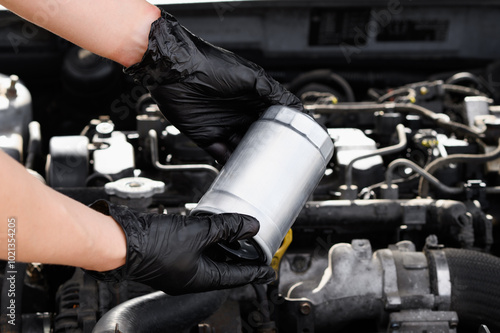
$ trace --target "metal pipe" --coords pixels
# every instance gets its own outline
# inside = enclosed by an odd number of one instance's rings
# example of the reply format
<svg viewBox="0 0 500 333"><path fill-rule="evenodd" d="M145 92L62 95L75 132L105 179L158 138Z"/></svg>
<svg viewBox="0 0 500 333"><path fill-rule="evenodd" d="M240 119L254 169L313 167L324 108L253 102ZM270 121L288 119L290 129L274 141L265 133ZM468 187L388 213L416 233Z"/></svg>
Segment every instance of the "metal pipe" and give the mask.
<svg viewBox="0 0 500 333"><path fill-rule="evenodd" d="M381 156L390 154L398 152L402 150L406 147L407 143L405 128L403 124L398 124L396 129L398 136L399 143L395 145L382 148L378 149L371 153L365 155L359 156L350 161L345 170L345 183L347 187L351 187L352 183L352 171L354 163L359 160L371 157L380 155Z"/></svg>
<svg viewBox="0 0 500 333"><path fill-rule="evenodd" d="M386 182L389 188L392 183L392 175L395 168L402 165L410 168L416 172L420 175L426 180L441 191L450 194L459 194L463 192L464 188L458 188L450 187L442 183L436 178L415 163L409 160L405 159L397 159L392 162L389 165L385 175L386 177Z"/></svg>
<svg viewBox="0 0 500 333"><path fill-rule="evenodd" d="M421 106L413 104L399 103L395 103L391 102L378 104L379 103L344 103L333 105L317 105L313 104L304 106L305 109L311 112L322 114L331 114L335 112L344 111L377 112L375 111L400 112L415 113L434 121L436 124L454 131L460 132L465 135L476 139L480 139L484 136L483 132L460 123L452 121L445 114L439 114Z"/></svg>
<svg viewBox="0 0 500 333"><path fill-rule="evenodd" d="M425 167L425 171L431 175L438 169L443 166L452 163L484 163L495 160L500 158L500 139L499 139L497 148L489 153L483 154L455 154L444 157L438 158L430 163ZM419 196L423 197L428 195L428 185L425 178L422 178L419 183L419 187L418 190Z"/></svg>
<svg viewBox="0 0 500 333"><path fill-rule="evenodd" d="M160 170L169 171L207 171L212 172L216 177L219 173L219 170L211 165L205 164L193 164L171 165L165 165L160 163L159 160L157 147L158 145L157 134L155 130L151 130L148 132L150 140L151 160L154 167Z"/></svg>

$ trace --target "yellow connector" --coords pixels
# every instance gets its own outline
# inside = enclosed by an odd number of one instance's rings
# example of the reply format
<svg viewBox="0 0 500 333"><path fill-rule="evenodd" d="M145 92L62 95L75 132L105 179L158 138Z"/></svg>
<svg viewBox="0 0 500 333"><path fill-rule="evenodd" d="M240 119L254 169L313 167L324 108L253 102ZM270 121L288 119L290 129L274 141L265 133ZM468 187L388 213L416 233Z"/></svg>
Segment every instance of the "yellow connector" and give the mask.
<svg viewBox="0 0 500 333"><path fill-rule="evenodd" d="M281 260L284 254L291 243L293 238L292 231L292 229L289 229L289 230L285 236L285 237L280 248L278 249L273 257L271 264L271 266L275 271L277 275L279 273L278 272Z"/></svg>

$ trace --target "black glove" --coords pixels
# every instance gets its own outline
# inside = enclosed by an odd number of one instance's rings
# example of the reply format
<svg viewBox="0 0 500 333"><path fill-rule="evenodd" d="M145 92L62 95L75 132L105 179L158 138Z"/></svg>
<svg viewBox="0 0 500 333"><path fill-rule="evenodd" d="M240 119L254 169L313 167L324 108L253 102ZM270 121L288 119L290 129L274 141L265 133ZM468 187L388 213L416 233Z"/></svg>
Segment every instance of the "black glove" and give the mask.
<svg viewBox="0 0 500 333"><path fill-rule="evenodd" d="M132 74L137 82L147 87L160 109L168 120L197 144L203 148L221 163L225 162L251 124L270 106L278 104L288 106L303 112L304 110L300 100L267 74L261 67L228 51L210 44L189 32L171 15L163 11L161 17L151 25L148 48L141 62L126 69L125 73Z"/></svg>
<svg viewBox="0 0 500 333"><path fill-rule="evenodd" d="M259 228L259 222L250 216L231 213L208 216L189 216L142 213L131 210L124 206L112 204L106 201L98 201L90 206L91 208L110 216L124 229L127 241L127 256L125 265L114 270L103 272L85 271L96 279L111 282L119 282L125 280L131 280L143 283L172 295L220 289L244 285L251 282L258 283L271 282L275 277L274 270L268 266L222 262L217 262L209 258L204 251L213 244L221 240L230 242L251 237L256 234Z"/></svg>

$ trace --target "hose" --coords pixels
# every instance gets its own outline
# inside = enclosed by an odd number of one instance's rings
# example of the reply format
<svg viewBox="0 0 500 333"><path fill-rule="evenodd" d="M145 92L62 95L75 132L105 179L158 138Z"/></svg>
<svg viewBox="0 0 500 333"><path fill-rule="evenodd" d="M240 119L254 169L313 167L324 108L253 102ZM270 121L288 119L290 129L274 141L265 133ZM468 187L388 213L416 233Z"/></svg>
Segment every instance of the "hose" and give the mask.
<svg viewBox="0 0 500 333"><path fill-rule="evenodd" d="M345 183L348 188L352 186L352 172L353 166L356 161L374 156L381 156L390 154L398 152L402 150L406 147L407 143L405 128L403 124L398 124L396 127L399 142L395 145L382 148L376 150L371 153L365 155L359 156L351 160L347 166L345 170Z"/></svg>
<svg viewBox="0 0 500 333"><path fill-rule="evenodd" d="M255 291L258 300L260 313L262 314L263 320L261 320L265 323L267 323L271 321L270 316L270 311L268 299L264 285L258 284L252 284L252 286Z"/></svg>
<svg viewBox="0 0 500 333"><path fill-rule="evenodd" d="M452 288L451 297L451 309L458 313L460 326L465 325L467 331L476 330L480 324L485 324L493 332L500 332L500 281L498 277L500 276L500 258L487 254L474 251L448 248L444 250L449 268Z"/></svg>
<svg viewBox="0 0 500 333"><path fill-rule="evenodd" d="M460 82L467 81L473 82L477 85L481 85L482 84L477 76L469 72L460 72L455 74L448 78L445 82L447 84L456 84Z"/></svg>
<svg viewBox="0 0 500 333"><path fill-rule="evenodd" d="M331 82L333 83L341 88L345 94L346 100L349 102L354 102L355 100L354 92L349 84L344 78L339 75L334 73L329 70L319 69L321 70L317 70L305 73L296 78L288 87L289 90L295 93L301 88L305 86L310 83L323 83L332 86Z"/></svg>
<svg viewBox="0 0 500 333"><path fill-rule="evenodd" d="M456 85L460 82L467 81L471 82L477 85L478 86L483 87L487 90L490 95L495 95L495 90L490 86L486 80L473 74L469 72L461 72L453 75L444 82L447 84L452 84Z"/></svg>
<svg viewBox="0 0 500 333"><path fill-rule="evenodd" d="M430 163L425 167L425 171L431 175L438 169L442 167L451 163L485 163L500 158L500 138L498 145L496 149L488 153L484 154L456 154L450 155L446 157L442 157L438 158ZM421 178L419 185L418 192L420 197L427 197L429 190L428 184L425 178Z"/></svg>
<svg viewBox="0 0 500 333"><path fill-rule="evenodd" d="M115 307L105 314L97 323L92 332L95 333L157 333L166 332L173 333L182 331L188 329L213 314L225 301L228 295L228 290L219 290L203 293L189 294L178 296L170 296L160 291L129 300Z"/></svg>

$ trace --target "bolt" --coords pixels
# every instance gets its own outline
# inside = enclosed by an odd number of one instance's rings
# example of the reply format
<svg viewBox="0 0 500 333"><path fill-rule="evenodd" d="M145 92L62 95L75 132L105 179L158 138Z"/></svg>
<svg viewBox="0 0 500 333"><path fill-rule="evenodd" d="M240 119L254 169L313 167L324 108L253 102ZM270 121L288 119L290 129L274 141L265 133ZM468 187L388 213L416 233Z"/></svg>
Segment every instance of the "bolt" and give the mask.
<svg viewBox="0 0 500 333"><path fill-rule="evenodd" d="M6 95L8 98L16 98L17 96L17 91L15 86L19 80L19 77L16 75L11 75L10 77L11 83L10 81L10 86L7 90Z"/></svg>
<svg viewBox="0 0 500 333"><path fill-rule="evenodd" d="M428 92L428 88L426 87L421 87L420 90L420 94L422 95L426 95Z"/></svg>
<svg viewBox="0 0 500 333"><path fill-rule="evenodd" d="M302 302L300 305L300 309L299 307L300 313L302 313L304 315L309 315L311 313L312 309L310 303L306 302Z"/></svg>

